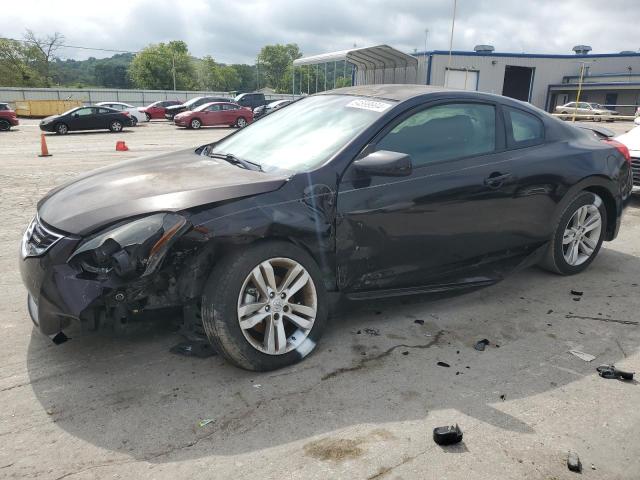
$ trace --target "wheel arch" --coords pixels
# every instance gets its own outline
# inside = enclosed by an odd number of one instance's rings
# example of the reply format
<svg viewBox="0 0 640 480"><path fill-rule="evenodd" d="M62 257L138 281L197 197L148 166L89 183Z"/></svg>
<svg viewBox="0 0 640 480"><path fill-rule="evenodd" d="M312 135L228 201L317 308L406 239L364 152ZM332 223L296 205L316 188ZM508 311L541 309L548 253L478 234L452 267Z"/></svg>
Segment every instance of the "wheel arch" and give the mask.
<svg viewBox="0 0 640 480"><path fill-rule="evenodd" d="M613 181L605 176L596 175L584 179L569 188L563 196L556 209L554 217L554 225L558 220L571 201L582 191L586 191L597 194L603 201L607 214L607 221L605 235L605 241L611 241L615 236L618 213L618 203L610 186Z"/></svg>

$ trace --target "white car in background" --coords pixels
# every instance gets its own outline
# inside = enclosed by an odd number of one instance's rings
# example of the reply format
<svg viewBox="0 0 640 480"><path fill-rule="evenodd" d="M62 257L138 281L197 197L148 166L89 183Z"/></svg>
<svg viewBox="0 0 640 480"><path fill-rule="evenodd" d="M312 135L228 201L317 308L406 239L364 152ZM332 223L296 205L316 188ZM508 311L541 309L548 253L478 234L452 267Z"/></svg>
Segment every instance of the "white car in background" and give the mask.
<svg viewBox="0 0 640 480"><path fill-rule="evenodd" d="M126 103L120 102L100 102L95 105L100 106L116 109L115 110L128 112L132 120L132 124L131 126L135 127L138 122L145 122L149 121L144 113L139 111L137 107Z"/></svg>
<svg viewBox="0 0 640 480"><path fill-rule="evenodd" d="M627 147L629 151L631 159L631 165L633 176L633 182L634 190L640 188L640 125L633 128L627 133L615 137L615 140L621 143Z"/></svg>

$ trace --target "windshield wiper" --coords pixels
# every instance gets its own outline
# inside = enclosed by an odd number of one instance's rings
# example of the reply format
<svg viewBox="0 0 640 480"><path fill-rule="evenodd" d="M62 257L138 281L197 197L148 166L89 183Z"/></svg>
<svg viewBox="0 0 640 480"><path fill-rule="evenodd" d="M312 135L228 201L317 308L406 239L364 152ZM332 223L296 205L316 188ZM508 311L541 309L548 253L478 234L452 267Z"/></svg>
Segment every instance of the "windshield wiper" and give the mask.
<svg viewBox="0 0 640 480"><path fill-rule="evenodd" d="M212 152L208 154L210 157L217 158L224 160L228 162L246 169L259 171L263 171L263 170L260 164L243 159L237 157L232 154L228 153L218 153Z"/></svg>

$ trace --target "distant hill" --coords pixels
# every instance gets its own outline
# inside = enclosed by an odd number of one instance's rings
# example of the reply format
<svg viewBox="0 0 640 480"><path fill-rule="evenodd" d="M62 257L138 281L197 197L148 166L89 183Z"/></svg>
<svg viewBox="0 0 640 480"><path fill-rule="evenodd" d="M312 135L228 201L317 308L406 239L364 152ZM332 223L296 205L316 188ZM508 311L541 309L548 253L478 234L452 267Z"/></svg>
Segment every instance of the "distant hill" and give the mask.
<svg viewBox="0 0 640 480"><path fill-rule="evenodd" d="M91 57L86 60L74 60L70 59L64 60L57 59L53 62L51 70L54 84L62 86L91 87L118 88L132 88L133 86L128 76L127 71L134 55L127 53L122 54L117 54L109 58L98 59Z"/></svg>

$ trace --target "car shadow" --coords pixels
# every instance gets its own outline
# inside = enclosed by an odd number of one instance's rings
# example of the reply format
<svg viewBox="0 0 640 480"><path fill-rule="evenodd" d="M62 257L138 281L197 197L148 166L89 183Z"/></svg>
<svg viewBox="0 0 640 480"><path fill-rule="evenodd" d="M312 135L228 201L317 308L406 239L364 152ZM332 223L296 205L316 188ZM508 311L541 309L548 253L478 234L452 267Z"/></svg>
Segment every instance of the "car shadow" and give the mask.
<svg viewBox="0 0 640 480"><path fill-rule="evenodd" d="M58 137L71 136L94 135L107 134L129 134L133 132L132 128L138 128L136 127L128 127L119 132L112 132L108 130L100 130L78 131L70 131L64 135L59 135L54 132L41 132L48 136Z"/></svg>
<svg viewBox="0 0 640 480"><path fill-rule="evenodd" d="M103 334L90 335L69 331L71 340L57 347L38 333L31 337L27 358L28 372L33 393L59 428L99 447L157 464L218 454L232 455L264 449L361 424L376 424L379 428L390 422L425 421L425 429L434 428L427 420L432 411L450 410L452 425L466 415L504 430L528 434L535 432L535 425L508 413L504 401L516 400L559 389L594 373L599 363L615 363L632 353L640 338L640 326L617 322L632 313L620 309L620 297L636 303L639 286L619 283L620 271L640 275L640 259L606 248L586 273L573 277L561 277L531 268L489 288L444 299L417 297L352 304L333 317L316 352L298 365L270 373L241 371L218 357L196 359L169 354L169 348L181 339L176 334L157 327L119 338ZM597 355L595 362L587 363L567 353L570 347ZM483 352L475 350L472 345L485 337L491 342ZM585 293L579 297L570 291L579 289Z"/></svg>

